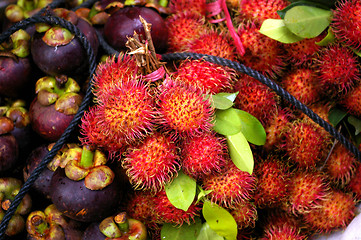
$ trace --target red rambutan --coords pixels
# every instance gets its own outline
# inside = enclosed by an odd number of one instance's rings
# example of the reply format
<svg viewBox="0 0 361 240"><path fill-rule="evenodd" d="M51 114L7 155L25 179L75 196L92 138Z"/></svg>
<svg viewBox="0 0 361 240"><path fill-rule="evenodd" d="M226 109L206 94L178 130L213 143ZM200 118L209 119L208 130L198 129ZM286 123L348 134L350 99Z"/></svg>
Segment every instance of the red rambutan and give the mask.
<svg viewBox="0 0 361 240"><path fill-rule="evenodd" d="M350 49L339 44L334 44L320 50L317 57L315 59L315 68L318 73L321 86L331 97L338 97L337 94L344 94L353 88L355 83L360 81L360 75L359 64L356 55Z"/></svg>
<svg viewBox="0 0 361 240"><path fill-rule="evenodd" d="M254 195L254 199L255 205L259 208L274 207L279 206L286 200L288 196L288 192L290 185L290 177L291 175L289 167L281 158L275 155L268 155L266 159L262 159L255 164L255 168L254 172L257 178L257 186Z"/></svg>
<svg viewBox="0 0 361 240"><path fill-rule="evenodd" d="M331 181L335 183L336 185L343 186L349 182L355 171L357 159L349 151L345 146L340 143L336 143L336 145L330 155L326 163L324 170Z"/></svg>
<svg viewBox="0 0 361 240"><path fill-rule="evenodd" d="M130 143L143 137L153 131L153 119L156 112L154 99L150 94L146 85L139 81L132 80L132 81L125 82L119 86L109 89L104 90L104 96L102 100L98 105L98 115L103 120L96 125L102 130L106 136L117 136L117 139L126 139L126 141Z"/></svg>
<svg viewBox="0 0 361 240"><path fill-rule="evenodd" d="M316 72L313 69L305 67L297 67L299 68L294 68L283 75L281 79L281 84L286 91L287 91L297 99L307 106L315 102L320 100L322 95L323 90L320 85Z"/></svg>
<svg viewBox="0 0 361 240"><path fill-rule="evenodd" d="M238 30L238 34L243 45L245 49L245 54L242 56L238 56L240 61L246 66L258 71L263 74L267 76L272 78L276 78L276 75L280 75L284 68L286 64L284 60L284 50L281 43L264 35L259 32L259 26L258 28L254 22L240 26Z"/></svg>
<svg viewBox="0 0 361 240"><path fill-rule="evenodd" d="M338 103L346 109L350 114L355 116L357 117L361 117L361 84L359 84L355 87L338 101Z"/></svg>
<svg viewBox="0 0 361 240"><path fill-rule="evenodd" d="M231 60L235 60L235 48L232 43L232 41L228 35L219 32L214 30L209 30L208 32L200 36L196 39L191 42L185 50L188 51L201 54L205 54L212 55Z"/></svg>
<svg viewBox="0 0 361 240"><path fill-rule="evenodd" d="M328 150L331 145L331 141L325 136L323 131L320 131L320 127L317 127L307 119L302 120L296 120L290 124L288 133L286 134L283 146L288 156L291 163L295 163L298 167L308 169L313 169L327 156Z"/></svg>
<svg viewBox="0 0 361 240"><path fill-rule="evenodd" d="M355 204L356 204L351 194L342 192L339 190L330 190L329 196L323 200L319 202L317 206L310 211L304 214L304 218L306 222L313 229L317 232L322 233L328 233L335 229L344 228L349 224L354 217L356 209Z"/></svg>
<svg viewBox="0 0 361 240"><path fill-rule="evenodd" d="M158 217L157 218L157 222L161 224L169 223L181 226L184 223L191 224L194 220L195 217L199 216L202 208L200 201L199 203L194 202L191 204L187 211L182 210L175 207L168 199L165 191L163 190L157 194L157 196L154 201L155 205L153 210L157 213Z"/></svg>
<svg viewBox="0 0 361 240"><path fill-rule="evenodd" d="M195 60L188 59L183 61L177 69L177 71L175 74L176 80L193 86L200 89L205 93L215 94L227 89L231 87L231 86L235 80L235 74L234 70L209 62L203 59Z"/></svg>
<svg viewBox="0 0 361 240"><path fill-rule="evenodd" d="M165 23L168 30L168 50L172 52L183 51L190 43L204 34L208 31L208 27L206 27L205 22L205 18L198 14L191 12L187 11L185 12L180 12L176 14L172 14L165 19Z"/></svg>
<svg viewBox="0 0 361 240"><path fill-rule="evenodd" d="M350 181L346 186L347 190L348 190L353 193L354 197L355 195L356 200L360 201L361 199L361 165L358 161L356 164L356 168L355 172L353 176L352 175Z"/></svg>
<svg viewBox="0 0 361 240"><path fill-rule="evenodd" d="M227 148L225 138L218 136L212 132L206 133L196 137L184 139L181 152L182 160L182 168L185 174L186 174L197 180L199 180L211 174L216 172L220 172L222 167L226 164L226 154Z"/></svg>
<svg viewBox="0 0 361 240"><path fill-rule="evenodd" d="M289 190L289 195L288 199L285 203L286 208L290 210L294 214L303 214L308 211L312 208L316 206L320 201L326 197L329 188L327 179L321 172L313 171L298 171L290 178L291 184Z"/></svg>
<svg viewBox="0 0 361 240"><path fill-rule="evenodd" d="M164 188L165 184L169 183L176 175L180 167L178 154L176 145L171 141L170 137L160 133L155 133L147 137L142 143L128 147L125 157L122 161L122 165L132 185L137 189L142 189L149 190L153 192L157 192Z"/></svg>
<svg viewBox="0 0 361 240"><path fill-rule="evenodd" d="M246 172L239 169L230 161L223 172L217 173L213 175L210 175L202 181L202 186L205 191L212 190L207 196L211 201L221 206L229 208L244 201L250 200L253 196L256 186L256 177Z"/></svg>
<svg viewBox="0 0 361 240"><path fill-rule="evenodd" d="M264 126L268 126L268 121L274 117L277 113L277 105L279 101L279 96L272 90L265 85L261 83L255 79L245 74L241 74L239 78L235 83L233 87L234 91L238 91L239 93L235 100L235 107L240 109L249 113L258 119Z"/></svg>
<svg viewBox="0 0 361 240"><path fill-rule="evenodd" d="M280 19L280 17L277 13L278 10L282 10L283 9L290 4L287 0L260 0L256 1L250 0L241 0L239 7L239 15L241 19L242 20L251 21L255 21L260 24L265 20L268 19Z"/></svg>
<svg viewBox="0 0 361 240"><path fill-rule="evenodd" d="M206 13L206 0L170 0L169 2L169 6L170 10L174 13L177 13L187 11L194 12L203 15L207 14Z"/></svg>
<svg viewBox="0 0 361 240"><path fill-rule="evenodd" d="M179 135L182 137L186 136L190 137L199 135L204 132L209 132L213 125L212 123L214 115L214 107L213 107L210 99L205 99L201 91L191 86L187 86L176 81L169 79L161 86L160 94L158 98L159 115L157 121L166 132L170 132L175 139Z"/></svg>
<svg viewBox="0 0 361 240"><path fill-rule="evenodd" d="M244 201L240 203L233 206L229 211L235 220L239 229L243 229L254 228L258 217L257 209L254 203L250 201Z"/></svg>
<svg viewBox="0 0 361 240"><path fill-rule="evenodd" d="M337 2L336 7L333 11L333 15L331 25L332 29L335 34L336 38L343 42L349 46L358 50L359 52L361 49L361 20L360 16L361 8L361 2L357 0L343 0Z"/></svg>
<svg viewBox="0 0 361 240"><path fill-rule="evenodd" d="M284 225L280 226L273 226L264 230L264 236L259 240L303 240L307 239L307 236L300 233L299 229L291 226Z"/></svg>

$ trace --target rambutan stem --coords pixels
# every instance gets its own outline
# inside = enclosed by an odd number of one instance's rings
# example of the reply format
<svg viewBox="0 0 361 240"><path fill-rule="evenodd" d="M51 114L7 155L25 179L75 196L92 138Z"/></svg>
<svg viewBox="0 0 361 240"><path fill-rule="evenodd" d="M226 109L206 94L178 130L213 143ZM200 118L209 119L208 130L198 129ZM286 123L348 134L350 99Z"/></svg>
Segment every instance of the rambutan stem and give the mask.
<svg viewBox="0 0 361 240"><path fill-rule="evenodd" d="M83 145L82 153L79 165L80 166L84 168L88 168L92 166L93 166L93 162L94 152L91 150L93 150L89 145L85 145L84 147Z"/></svg>

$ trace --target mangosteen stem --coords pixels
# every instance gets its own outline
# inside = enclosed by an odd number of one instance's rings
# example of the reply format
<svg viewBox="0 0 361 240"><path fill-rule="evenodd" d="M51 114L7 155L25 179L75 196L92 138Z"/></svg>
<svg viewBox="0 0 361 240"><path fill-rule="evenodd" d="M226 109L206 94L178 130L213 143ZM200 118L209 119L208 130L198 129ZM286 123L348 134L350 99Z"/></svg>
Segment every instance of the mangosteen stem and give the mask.
<svg viewBox="0 0 361 240"><path fill-rule="evenodd" d="M35 227L35 231L40 234L42 234L48 229L48 225L46 221L44 221L44 220L41 216L37 215L34 215L31 219L31 224Z"/></svg>
<svg viewBox="0 0 361 240"><path fill-rule="evenodd" d="M9 199L5 199L7 200L4 200L1 204L2 209L6 211L8 210L11 204L11 201Z"/></svg>
<svg viewBox="0 0 361 240"><path fill-rule="evenodd" d="M118 213L114 218L114 222L118 225L119 229L121 232L125 232L125 233L129 231L129 223L128 221L126 212L120 212L122 213Z"/></svg>
<svg viewBox="0 0 361 240"><path fill-rule="evenodd" d="M89 168L93 166L93 161L94 153L92 147L88 146L90 145L85 145L84 147L83 145L82 153L80 161L79 166L85 168Z"/></svg>

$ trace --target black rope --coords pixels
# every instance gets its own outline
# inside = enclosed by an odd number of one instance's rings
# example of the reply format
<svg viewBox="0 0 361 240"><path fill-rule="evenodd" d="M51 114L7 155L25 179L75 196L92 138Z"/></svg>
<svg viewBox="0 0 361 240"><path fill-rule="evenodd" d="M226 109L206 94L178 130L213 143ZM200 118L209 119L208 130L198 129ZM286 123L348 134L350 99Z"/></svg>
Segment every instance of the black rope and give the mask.
<svg viewBox="0 0 361 240"><path fill-rule="evenodd" d="M92 101L93 97L92 92L92 83L93 79L91 79L83 100L77 112L69 125L59 139L33 172L24 184L17 195L16 195L9 208L6 212L0 224L0 235L1 239L4 239L4 235L8 224L11 218L15 212L18 206L35 181L47 165L54 157L56 154L62 147L70 136L73 130L77 127L84 112ZM11 34L20 29L24 29L29 26L36 23L47 23L53 25L58 25L67 29L78 37L79 40L85 50L88 57L89 71L89 76L93 76L97 65L93 50L85 35L73 24L61 18L53 16L40 16L36 15L14 24L0 36L0 43L4 42Z"/></svg>

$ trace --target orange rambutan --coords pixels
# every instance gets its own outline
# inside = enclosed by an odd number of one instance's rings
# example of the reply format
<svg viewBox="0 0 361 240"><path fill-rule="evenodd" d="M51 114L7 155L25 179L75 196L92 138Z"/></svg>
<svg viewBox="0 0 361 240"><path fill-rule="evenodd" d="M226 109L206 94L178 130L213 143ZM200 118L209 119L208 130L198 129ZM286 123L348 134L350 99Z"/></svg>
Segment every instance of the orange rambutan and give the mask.
<svg viewBox="0 0 361 240"><path fill-rule="evenodd" d="M336 38L343 42L349 46L359 51L361 50L361 18L359 13L361 12L361 5L360 1L356 0L343 0L341 1L337 1L336 7L333 11L333 15L331 25L332 29L335 34Z"/></svg>
<svg viewBox="0 0 361 240"><path fill-rule="evenodd" d="M240 109L249 113L255 117L265 126L267 126L269 121L277 114L277 106L279 102L279 96L272 90L257 80L245 74L241 73L240 76L235 83L232 90L239 92L235 100L235 107Z"/></svg>
<svg viewBox="0 0 361 240"><path fill-rule="evenodd" d="M167 196L165 190L163 190L158 193L156 198L154 200L154 207L153 211L157 213L157 222L160 224L169 223L180 226L187 222L188 225L194 222L195 217L199 216L202 208L201 202L193 202L190 206L187 211L177 208L169 201Z"/></svg>
<svg viewBox="0 0 361 240"><path fill-rule="evenodd" d="M226 159L227 148L225 138L217 135L213 132L209 132L192 138L185 138L182 145L181 154L182 169L184 172L186 174L197 180L203 179L205 177L216 172L220 172L222 168L225 164L228 159Z"/></svg>
<svg viewBox="0 0 361 240"><path fill-rule="evenodd" d="M201 89L204 93L215 94L230 88L235 80L235 71L232 69L209 62L203 59L194 60L190 59L185 59L187 60L182 61L175 74L176 80L195 87Z"/></svg>
<svg viewBox="0 0 361 240"><path fill-rule="evenodd" d="M358 84L358 85L345 95L339 99L338 103L348 111L348 113L357 117L361 117L361 84Z"/></svg>
<svg viewBox="0 0 361 240"><path fill-rule="evenodd" d="M352 50L340 44L333 44L320 50L317 55L314 62L315 64L315 68L318 73L321 86L331 97L338 97L339 94L344 94L351 90L354 87L355 83L360 82L360 73L358 60L356 55L352 51Z"/></svg>
<svg viewBox="0 0 361 240"><path fill-rule="evenodd" d="M285 73L281 78L281 86L293 96L304 104L309 105L316 102L320 100L322 96L323 90L320 85L318 77L316 73L313 69L306 67L298 67L291 70Z"/></svg>
<svg viewBox="0 0 361 240"><path fill-rule="evenodd" d="M157 192L163 189L165 185L171 181L176 175L180 167L177 147L170 137L160 133L154 133L146 138L140 143L134 146L129 146L125 154L125 158L122 161L122 165L125 170L130 182L134 187L136 189L142 189L149 190L153 192Z"/></svg>
<svg viewBox="0 0 361 240"><path fill-rule="evenodd" d="M105 61L98 64L93 80L93 92L95 96L98 100L101 100L105 89L109 89L121 85L124 81L128 81L136 75L138 70L135 59L129 55L120 54L118 57L112 56L107 57Z"/></svg>
<svg viewBox="0 0 361 240"><path fill-rule="evenodd" d="M102 99L98 106L98 115L103 120L96 125L102 130L106 136L117 136L116 139L124 139L129 143L130 143L144 137L148 134L153 131L153 120L156 112L154 99L149 92L148 87L141 81L132 80L123 83L119 86L103 90L104 94Z"/></svg>
<svg viewBox="0 0 361 240"><path fill-rule="evenodd" d="M357 160L349 150L345 146L338 142L335 146L326 162L324 170L329 178L331 182L335 183L337 185L342 187L350 181L356 169L356 164Z"/></svg>
<svg viewBox="0 0 361 240"><path fill-rule="evenodd" d="M317 206L310 211L304 214L304 218L309 227L314 230L318 233L328 233L336 229L345 228L351 221L355 217L356 205L355 201L353 197L350 193L346 193L335 189L331 189L328 196L323 200L318 203Z"/></svg>
<svg viewBox="0 0 361 240"><path fill-rule="evenodd" d="M361 166L360 162L357 162L356 164L356 168L355 172L353 176L351 176L350 182L346 185L346 189L353 193L354 196L357 201L360 201L361 199Z"/></svg>
<svg viewBox="0 0 361 240"><path fill-rule="evenodd" d="M183 11L176 14L169 15L165 20L165 23L168 30L168 50L171 52L184 51L189 44L196 39L208 31L208 27L205 24L205 20L204 16L198 14L193 12L185 11L184 13Z"/></svg>
<svg viewBox="0 0 361 240"><path fill-rule="evenodd" d="M279 206L287 199L288 195L288 191L291 184L290 179L291 175L290 168L285 161L283 161L281 157L274 155L269 154L266 159L260 159L255 165L254 173L257 179L257 186L254 195L254 199L255 205L259 208L270 208Z"/></svg>
<svg viewBox="0 0 361 240"><path fill-rule="evenodd" d="M199 135L204 132L209 132L213 126L214 110L210 99L206 99L201 91L191 86L188 86L176 81L169 79L167 79L165 83L161 86L157 104L158 106L158 114L157 121L162 129L167 132L168 132L175 138L179 136L182 137L186 136L190 137Z"/></svg>
<svg viewBox="0 0 361 240"><path fill-rule="evenodd" d="M242 171L235 166L231 160L222 172L210 175L202 181L202 187L205 191L212 190L207 196L211 201L219 205L229 208L244 201L247 201L251 199L256 188L256 177L248 173L249 172Z"/></svg>
<svg viewBox="0 0 361 240"><path fill-rule="evenodd" d="M258 218L257 208L256 207L254 203L250 201L242 201L241 203L234 205L231 209L230 207L229 211L235 220L239 229L250 229L255 227L255 224Z"/></svg>
<svg viewBox="0 0 361 240"><path fill-rule="evenodd" d="M267 19L280 19L280 17L277 13L278 10L282 10L290 4L287 0L260 0L256 1L248 0L241 0L239 7L239 16L241 20L250 21L255 21L259 24L262 24L263 21Z"/></svg>
<svg viewBox="0 0 361 240"><path fill-rule="evenodd" d="M301 120L296 120L291 123L288 129L290 129L285 136L284 143L282 144L288 156L291 163L296 164L297 167L307 169L313 169L321 162L326 158L327 154L332 142L325 135L323 131L320 131L320 127L317 127L307 119Z"/></svg>
<svg viewBox="0 0 361 240"><path fill-rule="evenodd" d="M296 172L290 179L291 183L289 190L289 195L287 201L285 204L286 208L294 214L298 215L310 211L310 209L316 206L320 201L326 197L329 189L329 185L327 180L323 173L316 171L305 171L301 170Z"/></svg>
<svg viewBox="0 0 361 240"><path fill-rule="evenodd" d="M194 12L203 15L207 14L206 13L206 0L170 0L168 5L170 9L173 13L177 13L187 11Z"/></svg>
<svg viewBox="0 0 361 240"><path fill-rule="evenodd" d="M246 66L258 71L268 77L275 79L277 75L281 74L286 64L284 60L284 50L281 43L264 35L259 32L259 27L253 22L247 24L241 25L238 29L238 34L245 50L245 54L242 56L238 56L239 60Z"/></svg>
<svg viewBox="0 0 361 240"><path fill-rule="evenodd" d="M236 53L235 48L232 43L232 41L229 36L222 32L219 32L215 30L210 30L206 33L201 35L196 39L191 42L185 50L186 51L194 52L195 53L212 55L231 60L235 60Z"/></svg>

